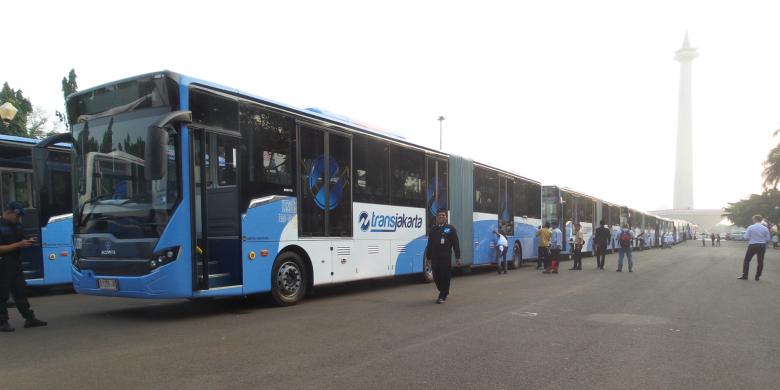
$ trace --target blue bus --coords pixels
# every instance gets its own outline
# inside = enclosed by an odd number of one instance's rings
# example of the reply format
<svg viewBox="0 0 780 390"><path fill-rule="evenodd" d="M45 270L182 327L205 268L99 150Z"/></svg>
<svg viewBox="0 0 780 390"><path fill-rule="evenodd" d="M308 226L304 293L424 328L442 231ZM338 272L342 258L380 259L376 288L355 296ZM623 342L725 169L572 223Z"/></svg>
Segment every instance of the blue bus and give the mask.
<svg viewBox="0 0 780 390"><path fill-rule="evenodd" d="M74 246L73 277L75 291L86 294L146 298L193 298L246 295L269 292L280 305L297 304L313 286L414 273L431 280L430 265L423 259L427 233L438 208L448 208L451 222L460 229L463 267L495 263L495 231L503 231L511 243L510 259L515 266L536 255L535 228L541 221L541 183L464 158L425 148L383 131L319 109L299 109L230 88L164 70L98 86L69 96L67 106L73 139Z"/></svg>
<svg viewBox="0 0 780 390"><path fill-rule="evenodd" d="M72 224L71 211L73 207L70 168L70 145L58 141L50 142L37 148L38 140L14 136L0 135L0 204L15 201L22 203L26 208L23 224L26 235L39 237L40 244L22 250L22 263L26 281L29 286L47 286L67 284L71 283L71 246ZM35 150L43 151L39 156ZM45 172L37 167L45 168Z"/></svg>
<svg viewBox="0 0 780 390"><path fill-rule="evenodd" d="M542 199L543 219L545 223L552 223L557 222L563 234L563 246L561 254L570 256L573 250L573 231L575 223L580 223L586 245L582 249L583 254L593 252L593 236L595 228L598 224L597 216L602 212L596 208L600 200L591 196L565 188L552 185L542 186Z"/></svg>

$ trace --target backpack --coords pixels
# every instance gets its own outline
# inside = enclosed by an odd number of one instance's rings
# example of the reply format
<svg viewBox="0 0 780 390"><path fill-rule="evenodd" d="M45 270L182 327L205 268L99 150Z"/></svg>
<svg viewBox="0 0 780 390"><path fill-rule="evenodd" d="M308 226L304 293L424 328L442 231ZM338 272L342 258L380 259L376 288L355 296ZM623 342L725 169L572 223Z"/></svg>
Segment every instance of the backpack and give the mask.
<svg viewBox="0 0 780 390"><path fill-rule="evenodd" d="M631 242L632 238L630 232L628 231L621 231L619 238L619 240L621 247L625 248L629 248L631 246Z"/></svg>

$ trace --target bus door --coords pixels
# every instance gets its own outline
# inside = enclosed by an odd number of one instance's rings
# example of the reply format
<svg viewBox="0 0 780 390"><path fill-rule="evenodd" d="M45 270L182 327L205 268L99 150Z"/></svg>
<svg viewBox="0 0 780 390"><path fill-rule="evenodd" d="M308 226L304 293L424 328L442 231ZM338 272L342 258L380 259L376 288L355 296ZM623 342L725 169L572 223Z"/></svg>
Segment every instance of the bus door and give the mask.
<svg viewBox="0 0 780 390"><path fill-rule="evenodd" d="M508 239L514 235L514 224L513 201L514 179L501 175L499 178L499 201L498 224L499 229Z"/></svg>
<svg viewBox="0 0 780 390"><path fill-rule="evenodd" d="M241 241L238 182L239 152L240 136L200 129L193 129L193 180L196 254L195 259L195 284L197 289L206 289L238 285L242 284Z"/></svg>

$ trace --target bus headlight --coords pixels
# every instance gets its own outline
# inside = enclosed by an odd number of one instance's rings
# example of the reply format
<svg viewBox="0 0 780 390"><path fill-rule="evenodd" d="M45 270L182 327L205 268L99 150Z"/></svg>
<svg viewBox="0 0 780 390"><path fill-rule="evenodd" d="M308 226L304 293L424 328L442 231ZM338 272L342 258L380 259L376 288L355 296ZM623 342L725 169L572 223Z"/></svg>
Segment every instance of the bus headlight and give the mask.
<svg viewBox="0 0 780 390"><path fill-rule="evenodd" d="M179 251L179 247L172 247L160 250L156 252L152 255L149 263L150 269L154 270L155 269L167 264L177 259Z"/></svg>

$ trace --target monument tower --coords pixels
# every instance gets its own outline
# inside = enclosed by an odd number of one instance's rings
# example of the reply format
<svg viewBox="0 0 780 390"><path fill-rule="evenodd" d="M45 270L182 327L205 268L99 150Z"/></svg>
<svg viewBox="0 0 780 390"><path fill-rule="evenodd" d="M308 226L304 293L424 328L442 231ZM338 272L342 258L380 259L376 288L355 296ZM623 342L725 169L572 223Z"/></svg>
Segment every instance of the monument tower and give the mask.
<svg viewBox="0 0 780 390"><path fill-rule="evenodd" d="M720 209L694 209L693 198L693 151L692 128L692 112L691 63L698 55L696 48L691 47L686 33L682 46L676 53L674 59L680 63L680 70L677 141L673 206L672 209L654 211L655 214L669 218L690 221L698 225L699 232L709 232L722 221L724 210Z"/></svg>
<svg viewBox="0 0 780 390"><path fill-rule="evenodd" d="M693 200L693 155L691 103L692 99L691 84L691 63L698 55L696 48L691 47L686 33L682 47L677 51L674 59L680 63L680 80L679 87L678 120L674 190L673 210L690 210L694 209Z"/></svg>

